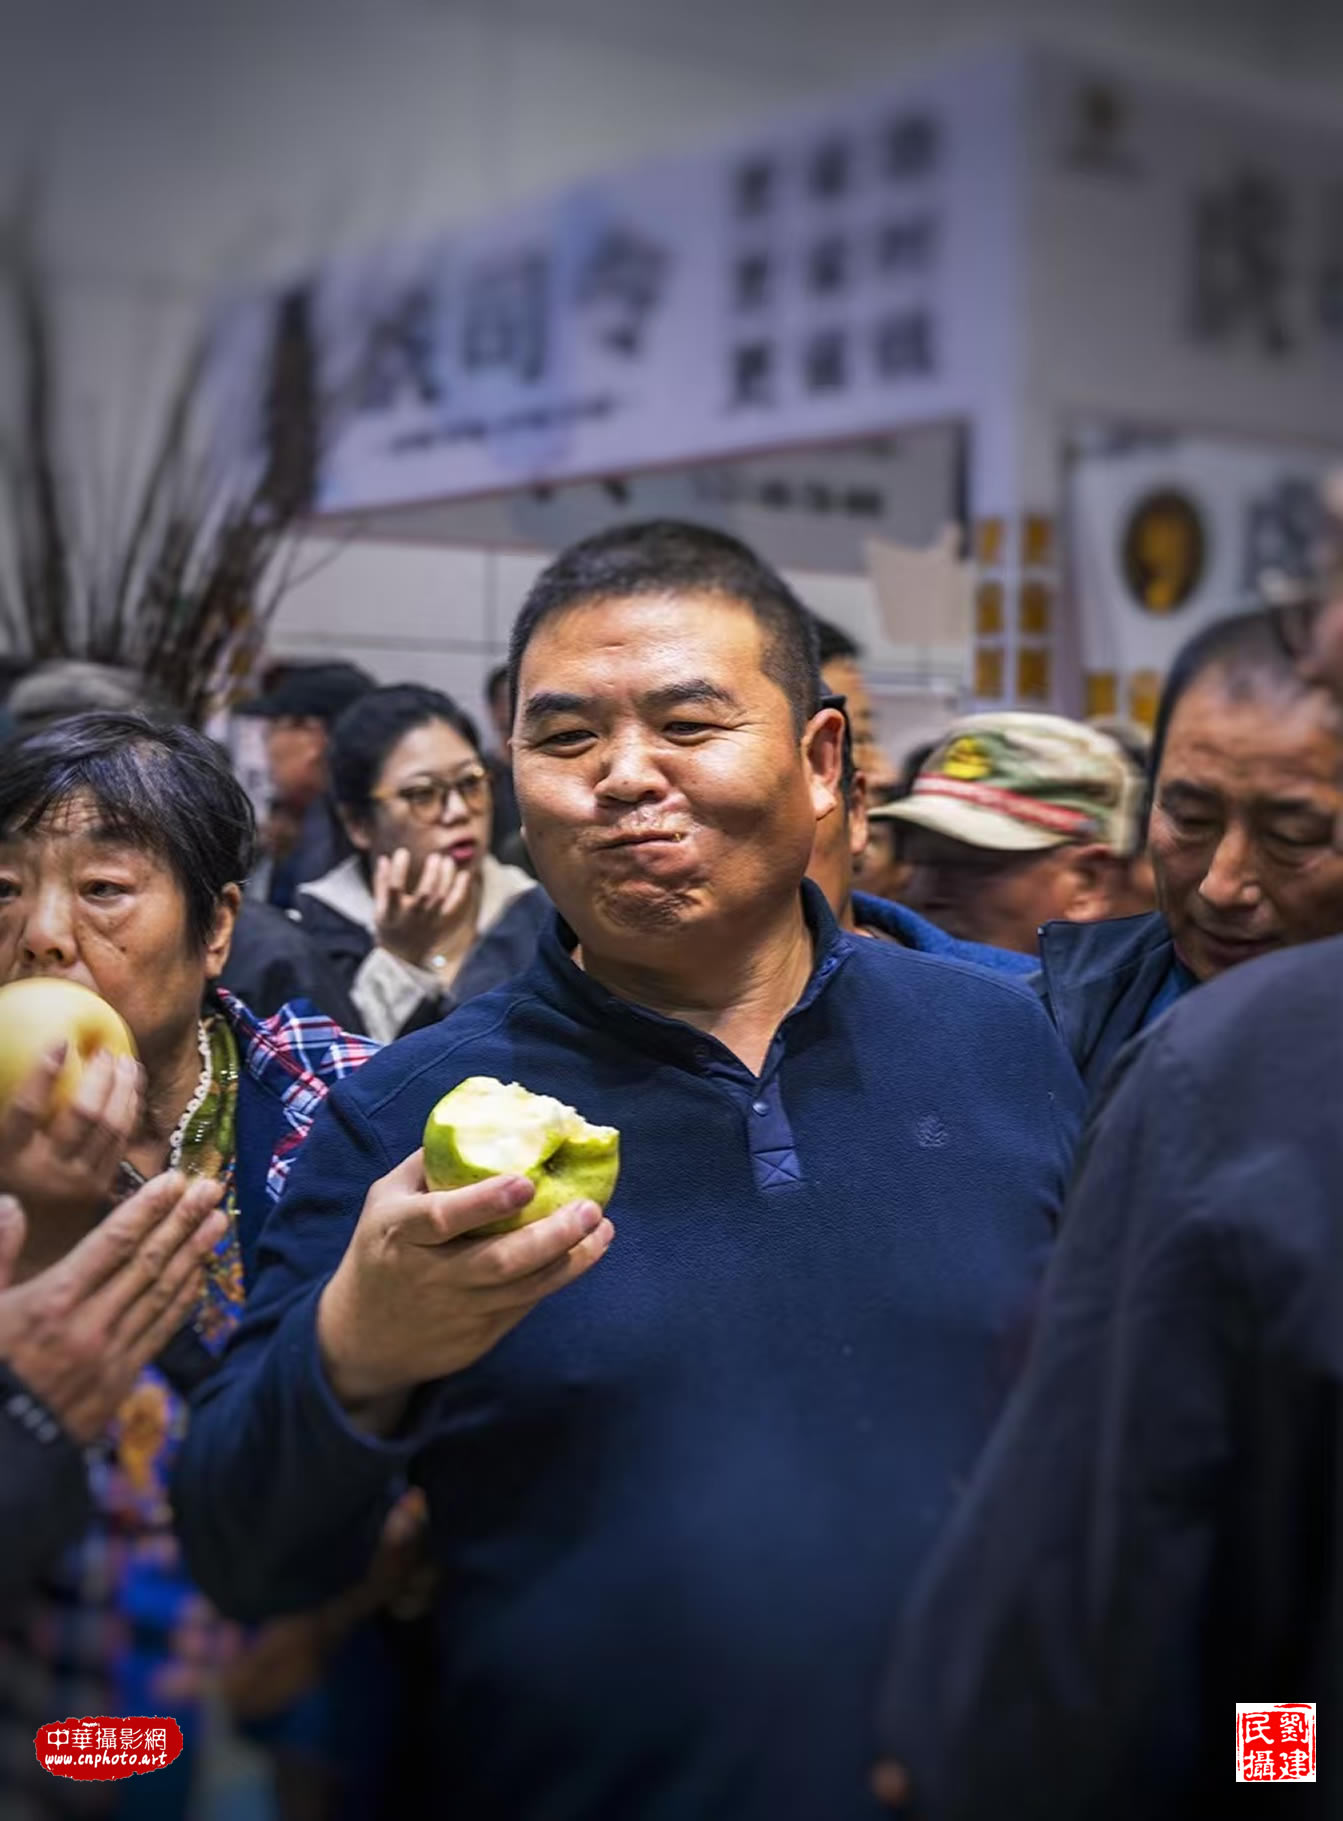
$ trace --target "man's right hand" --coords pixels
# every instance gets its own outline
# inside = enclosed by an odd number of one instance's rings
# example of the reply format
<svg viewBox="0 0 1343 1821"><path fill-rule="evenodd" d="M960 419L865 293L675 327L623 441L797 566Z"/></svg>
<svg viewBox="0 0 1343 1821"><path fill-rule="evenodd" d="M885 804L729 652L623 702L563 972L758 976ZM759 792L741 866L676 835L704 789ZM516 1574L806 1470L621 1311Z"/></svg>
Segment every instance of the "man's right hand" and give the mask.
<svg viewBox="0 0 1343 1821"><path fill-rule="evenodd" d="M426 1190L422 1150L413 1154L370 1189L349 1247L319 1301L317 1337L327 1377L341 1405L363 1426L385 1434L397 1425L409 1395L418 1385L461 1371L483 1356L545 1298L579 1279L606 1253L614 1230L595 1203L575 1202L538 1221L495 1237L473 1236L474 1230L519 1212L533 1196L532 1185L525 1178L501 1177L446 1193Z"/></svg>
<svg viewBox="0 0 1343 1821"><path fill-rule="evenodd" d="M201 1291L203 1260L227 1230L227 1216L217 1208L220 1185L170 1172L149 1182L107 1216L62 1259L21 1284L10 1281L27 1232L23 1209L10 1197L0 1197L0 1357L78 1444L90 1443L105 1429L144 1365L153 1359L187 1320Z"/></svg>

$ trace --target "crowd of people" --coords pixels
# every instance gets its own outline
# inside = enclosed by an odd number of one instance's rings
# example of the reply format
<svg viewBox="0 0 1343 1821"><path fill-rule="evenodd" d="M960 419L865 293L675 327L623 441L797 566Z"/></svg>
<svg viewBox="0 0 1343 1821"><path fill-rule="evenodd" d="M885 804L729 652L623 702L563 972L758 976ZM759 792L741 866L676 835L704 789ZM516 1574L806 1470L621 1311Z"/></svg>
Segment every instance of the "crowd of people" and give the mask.
<svg viewBox="0 0 1343 1821"><path fill-rule="evenodd" d="M244 711L263 724L271 793L261 823L226 754L136 676L92 666L42 666L10 689L0 770L0 982L51 974L93 987L129 1025L139 1064L98 1056L64 1105L53 1051L0 1111L0 1816L185 1817L219 1710L267 1756L285 1820L426 1814L466 1821L1110 1821L1188 1821L1234 1808L1234 1707L1261 1694L1319 1704L1319 1781L1250 1798L1262 1812L1342 1816L1343 1142L1327 1097L1343 1070L1343 597L1229 614L1189 642L1170 672L1154 733L1019 711L967 715L898 764L881 751L859 650L743 544L700 526L655 521L584 539L540 574L486 690L492 741L450 696L338 663L278 667ZM609 1210L584 1199L520 1225L535 1185L516 1173L437 1192L425 1180L425 1120L451 1087L474 1076L522 1083L620 1131L621 1176ZM127 1784L68 1784L34 1761L39 1725L91 1715L173 1715L186 1745L173 1765Z"/></svg>

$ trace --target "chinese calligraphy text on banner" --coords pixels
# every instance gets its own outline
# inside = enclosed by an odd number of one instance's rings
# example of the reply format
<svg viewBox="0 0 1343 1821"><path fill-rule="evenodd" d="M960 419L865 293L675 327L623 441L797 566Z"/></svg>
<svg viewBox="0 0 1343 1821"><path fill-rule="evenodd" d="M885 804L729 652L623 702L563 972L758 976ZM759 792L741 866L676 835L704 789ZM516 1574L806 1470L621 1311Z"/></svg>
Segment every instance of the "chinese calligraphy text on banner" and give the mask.
<svg viewBox="0 0 1343 1821"><path fill-rule="evenodd" d="M239 299L219 313L219 390L236 401L244 368L264 387L280 323L287 325L286 366L304 358L317 368L316 394L338 401L336 426L321 460L313 501L319 514L354 512L854 438L867 432L963 418L976 388L1007 369L1012 315L982 282L1010 233L1016 172L1006 156L1022 74L1016 62L987 57L897 88L783 119L721 148L622 171L422 244L329 263L304 282L302 311L277 296Z"/></svg>

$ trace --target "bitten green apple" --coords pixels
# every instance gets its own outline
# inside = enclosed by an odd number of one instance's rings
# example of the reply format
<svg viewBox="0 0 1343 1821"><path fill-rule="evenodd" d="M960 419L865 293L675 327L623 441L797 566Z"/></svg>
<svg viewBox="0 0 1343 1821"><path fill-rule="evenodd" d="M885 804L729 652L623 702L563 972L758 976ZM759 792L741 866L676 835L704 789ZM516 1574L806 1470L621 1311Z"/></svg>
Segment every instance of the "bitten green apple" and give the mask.
<svg viewBox="0 0 1343 1821"><path fill-rule="evenodd" d="M99 1050L106 1050L116 1057L136 1057L136 1046L128 1028L118 1013L94 991L72 980L49 976L31 976L0 987L0 1106L5 1105L46 1055L61 1042L67 1046L66 1057L53 1089L52 1110L64 1109L75 1096L83 1072Z"/></svg>
<svg viewBox="0 0 1343 1821"><path fill-rule="evenodd" d="M427 1186L436 1191L458 1188L502 1174L526 1176L535 1186L534 1198L515 1216L476 1229L483 1234L501 1233L542 1218L574 1200L590 1200L605 1208L613 1195L619 1171L619 1131L615 1128L589 1124L572 1108L554 1098L532 1093L519 1084L472 1076L441 1098L429 1116L423 1137Z"/></svg>

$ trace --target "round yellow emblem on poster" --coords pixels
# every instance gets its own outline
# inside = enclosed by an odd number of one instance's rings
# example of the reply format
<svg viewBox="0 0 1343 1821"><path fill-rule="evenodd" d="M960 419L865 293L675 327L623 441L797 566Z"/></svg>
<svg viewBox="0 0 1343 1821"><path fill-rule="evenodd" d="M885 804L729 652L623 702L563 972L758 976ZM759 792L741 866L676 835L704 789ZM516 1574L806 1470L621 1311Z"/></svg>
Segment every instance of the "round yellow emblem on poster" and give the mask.
<svg viewBox="0 0 1343 1821"><path fill-rule="evenodd" d="M1174 489L1163 489L1143 496L1130 516L1122 541L1121 560L1125 580L1135 602L1147 612L1164 616L1178 611L1193 597L1206 569L1208 542L1202 517L1191 497Z"/></svg>

